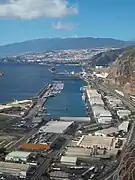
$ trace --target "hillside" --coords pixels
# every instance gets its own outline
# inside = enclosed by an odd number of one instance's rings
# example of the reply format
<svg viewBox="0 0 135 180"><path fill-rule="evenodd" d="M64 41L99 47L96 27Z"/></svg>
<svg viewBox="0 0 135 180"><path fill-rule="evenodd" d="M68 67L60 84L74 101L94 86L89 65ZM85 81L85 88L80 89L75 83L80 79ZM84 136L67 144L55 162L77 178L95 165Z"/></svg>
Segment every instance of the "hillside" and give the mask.
<svg viewBox="0 0 135 180"><path fill-rule="evenodd" d="M0 47L0 56L16 55L17 54L25 52L39 52L51 50L55 50L74 49L82 49L104 47L121 47L129 45L135 42L120 41L122 40L120 40L108 38L102 38L83 37L79 38L46 38L33 40L17 43L1 46Z"/></svg>
<svg viewBox="0 0 135 180"><path fill-rule="evenodd" d="M123 53L125 48L119 48L121 49L112 50L105 52L103 52L99 53L92 58L93 66L97 65L102 66L107 66L113 63L119 56L119 55Z"/></svg>
<svg viewBox="0 0 135 180"><path fill-rule="evenodd" d="M124 91L130 94L135 95L135 47L131 48L130 48L125 51L124 52L113 64L110 69L110 74L108 75L108 79L109 83L114 84L116 84L122 87Z"/></svg>

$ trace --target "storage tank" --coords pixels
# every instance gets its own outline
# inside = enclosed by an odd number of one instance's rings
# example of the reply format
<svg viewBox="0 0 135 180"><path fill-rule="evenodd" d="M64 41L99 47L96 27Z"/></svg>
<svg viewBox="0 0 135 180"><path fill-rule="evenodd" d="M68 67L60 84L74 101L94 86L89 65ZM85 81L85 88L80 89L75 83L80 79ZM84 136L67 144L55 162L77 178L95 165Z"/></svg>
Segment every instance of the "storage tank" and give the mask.
<svg viewBox="0 0 135 180"><path fill-rule="evenodd" d="M27 144L23 144L19 146L20 149L25 150L38 151L50 150L50 145L46 144L35 144L25 143Z"/></svg>

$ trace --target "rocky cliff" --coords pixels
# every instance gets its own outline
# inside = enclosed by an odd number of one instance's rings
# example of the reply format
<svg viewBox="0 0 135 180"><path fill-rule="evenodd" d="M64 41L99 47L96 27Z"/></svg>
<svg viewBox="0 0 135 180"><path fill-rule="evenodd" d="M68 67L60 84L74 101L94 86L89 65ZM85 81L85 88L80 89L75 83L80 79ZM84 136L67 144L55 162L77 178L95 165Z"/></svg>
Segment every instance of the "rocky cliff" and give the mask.
<svg viewBox="0 0 135 180"><path fill-rule="evenodd" d="M107 79L109 83L114 84L116 84L122 87L124 91L130 94L135 95L135 47L130 48L126 49L124 53L119 57L116 60L110 68L110 72Z"/></svg>

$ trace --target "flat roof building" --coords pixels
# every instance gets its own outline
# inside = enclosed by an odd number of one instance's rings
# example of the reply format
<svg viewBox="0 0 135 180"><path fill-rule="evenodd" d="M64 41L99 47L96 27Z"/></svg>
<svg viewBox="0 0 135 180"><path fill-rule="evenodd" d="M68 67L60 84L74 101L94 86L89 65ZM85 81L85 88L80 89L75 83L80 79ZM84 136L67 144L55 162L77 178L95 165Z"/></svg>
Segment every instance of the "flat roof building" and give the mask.
<svg viewBox="0 0 135 180"><path fill-rule="evenodd" d="M124 109L126 110L118 110L117 113L118 117L120 118L129 117L127 116L131 115L131 111L129 110Z"/></svg>
<svg viewBox="0 0 135 180"><path fill-rule="evenodd" d="M60 134L65 133L68 128L73 124L73 120L72 122L60 121L49 121L46 125L41 127L39 130L39 132L52 133L56 133Z"/></svg>
<svg viewBox="0 0 135 180"><path fill-rule="evenodd" d="M111 128L108 128L96 131L94 134L97 136L104 136L104 137L110 134L118 132L118 128L113 127L109 127Z"/></svg>
<svg viewBox="0 0 135 180"><path fill-rule="evenodd" d="M71 157L85 158L90 157L90 153L91 153L90 149L83 148L77 147L68 147L66 152L65 153L66 156Z"/></svg>
<svg viewBox="0 0 135 180"><path fill-rule="evenodd" d="M1 174L5 174L6 173L10 175L19 177L25 179L27 175L27 173L30 167L28 164L11 163L7 162L0 162L0 172Z"/></svg>
<svg viewBox="0 0 135 180"><path fill-rule="evenodd" d="M66 121L69 122L67 121L72 122L74 121L75 122L81 123L79 122L85 123L83 122L90 123L91 120L90 117L60 117L60 120L62 121Z"/></svg>
<svg viewBox="0 0 135 180"><path fill-rule="evenodd" d="M96 146L100 148L105 148L109 149L114 146L113 141L114 138L112 137L105 137L97 136L87 135L83 135L79 141L78 140L77 146L84 147L92 147Z"/></svg>
<svg viewBox="0 0 135 180"><path fill-rule="evenodd" d="M27 162L28 159L31 153L31 152L16 151L15 151L14 151L10 153L5 157L6 162L7 161L17 162L24 161L22 162Z"/></svg>
<svg viewBox="0 0 135 180"><path fill-rule="evenodd" d="M66 165L76 166L77 161L77 157L63 156L62 155L60 162L61 160L61 164Z"/></svg>
<svg viewBox="0 0 135 180"><path fill-rule="evenodd" d="M128 131L129 121L123 121L122 124L121 123L118 127L119 131L129 132Z"/></svg>

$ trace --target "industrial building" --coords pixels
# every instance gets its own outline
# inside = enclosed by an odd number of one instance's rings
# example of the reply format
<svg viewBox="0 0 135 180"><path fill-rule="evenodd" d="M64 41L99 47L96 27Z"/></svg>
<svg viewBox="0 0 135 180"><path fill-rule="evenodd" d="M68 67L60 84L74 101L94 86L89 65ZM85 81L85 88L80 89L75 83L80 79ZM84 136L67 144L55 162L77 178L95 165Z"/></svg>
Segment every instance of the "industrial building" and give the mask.
<svg viewBox="0 0 135 180"><path fill-rule="evenodd" d="M116 97L109 95L111 96L105 96L105 97L107 101L107 102L111 108L115 110L120 109L124 109L125 108L122 101Z"/></svg>
<svg viewBox="0 0 135 180"><path fill-rule="evenodd" d="M74 122L59 121L50 121L44 126L43 126L39 129L39 133L56 133L61 134L65 133L68 129L73 123Z"/></svg>
<svg viewBox="0 0 135 180"><path fill-rule="evenodd" d="M69 177L69 174L65 172L61 171L52 171L50 174L50 178L48 179L53 180L69 180L68 175Z"/></svg>
<svg viewBox="0 0 135 180"><path fill-rule="evenodd" d="M30 167L28 164L11 163L7 162L0 162L0 173L2 174L6 174L18 177L22 179L25 179L27 175L27 173Z"/></svg>
<svg viewBox="0 0 135 180"><path fill-rule="evenodd" d="M76 166L77 162L77 157L76 157L62 156L60 162L61 160L61 164L65 165Z"/></svg>
<svg viewBox="0 0 135 180"><path fill-rule="evenodd" d="M90 149L77 147L68 147L66 152L65 153L66 156L71 157L86 158L90 157L91 152Z"/></svg>
<svg viewBox="0 0 135 180"><path fill-rule="evenodd" d="M103 106L95 105L93 107L92 105L93 116L94 114L94 119L100 124L107 124L111 123L112 119L112 113L111 115L110 111L106 110Z"/></svg>
<svg viewBox="0 0 135 180"><path fill-rule="evenodd" d="M28 162L26 161L28 160L31 153L31 152L16 151L14 151L10 153L5 157L5 161L16 162L20 162L20 161L24 162Z"/></svg>
<svg viewBox="0 0 135 180"><path fill-rule="evenodd" d="M105 137L97 136L87 135L83 135L80 139L77 144L78 147L91 148L95 146L99 147L100 148L104 148L109 149L115 147L115 141L113 137Z"/></svg>
<svg viewBox="0 0 135 180"><path fill-rule="evenodd" d="M73 121L77 123L90 123L91 120L90 117L60 117L60 120L63 121L69 122L73 122Z"/></svg>
<svg viewBox="0 0 135 180"><path fill-rule="evenodd" d="M118 127L119 131L121 131L128 132L129 121L123 121Z"/></svg>
<svg viewBox="0 0 135 180"><path fill-rule="evenodd" d="M28 144L23 144L18 147L22 150L29 151L45 151L50 150L50 145L46 144L34 144L26 143Z"/></svg>
<svg viewBox="0 0 135 180"><path fill-rule="evenodd" d="M84 159L89 157L102 158L109 158L112 156L116 157L117 154L119 149L122 149L126 141L126 138L120 138L110 137L104 136L106 137L100 136L84 135L75 143L74 141L74 144L70 143L67 147L65 153L66 156L74 157L78 157L78 159Z"/></svg>
<svg viewBox="0 0 135 180"><path fill-rule="evenodd" d="M111 128L108 128L96 131L94 134L96 135L94 136L103 136L104 137L111 134L116 133L118 132L118 128L113 127L109 127Z"/></svg>
<svg viewBox="0 0 135 180"><path fill-rule="evenodd" d="M129 117L127 116L131 115L131 111L129 110L128 110L124 109L126 110L119 110L118 109L117 114L120 119L122 118Z"/></svg>
<svg viewBox="0 0 135 180"><path fill-rule="evenodd" d="M104 101L102 99L101 94L98 93L96 89L91 89L91 87L89 86L86 87L86 92L90 107L91 107L93 113L94 119L95 119L97 123L102 124L110 124L112 121L112 115L109 110L106 110L105 108Z"/></svg>
<svg viewBox="0 0 135 180"><path fill-rule="evenodd" d="M91 86L87 86L86 88L86 92L88 99L88 100L92 107L94 105L99 105L104 106L104 103L101 97L101 94L98 93L96 89L91 89Z"/></svg>

